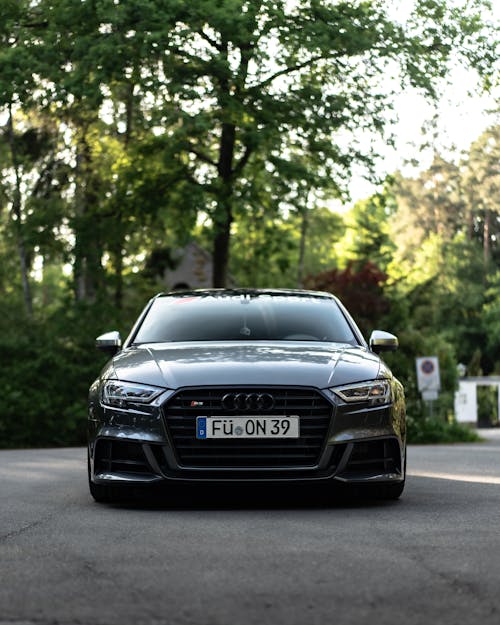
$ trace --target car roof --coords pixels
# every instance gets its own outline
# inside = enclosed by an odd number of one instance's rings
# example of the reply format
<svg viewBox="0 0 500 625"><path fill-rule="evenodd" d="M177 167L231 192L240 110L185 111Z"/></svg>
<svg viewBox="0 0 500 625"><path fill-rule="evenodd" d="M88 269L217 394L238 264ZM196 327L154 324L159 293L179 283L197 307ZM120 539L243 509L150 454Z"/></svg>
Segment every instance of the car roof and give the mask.
<svg viewBox="0 0 500 625"><path fill-rule="evenodd" d="M196 296L200 297L207 296L244 296L255 297L261 295L273 296L301 297L328 299L336 299L333 295L329 293L320 291L313 291L297 289L268 289L246 288L211 288L209 289L178 290L167 292L161 292L156 297L176 296L177 297L191 297Z"/></svg>

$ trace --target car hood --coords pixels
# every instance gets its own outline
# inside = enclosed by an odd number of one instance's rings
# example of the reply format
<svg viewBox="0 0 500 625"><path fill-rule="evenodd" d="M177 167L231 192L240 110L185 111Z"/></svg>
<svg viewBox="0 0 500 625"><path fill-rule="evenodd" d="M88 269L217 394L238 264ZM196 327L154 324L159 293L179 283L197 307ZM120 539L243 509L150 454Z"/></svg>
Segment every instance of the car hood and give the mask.
<svg viewBox="0 0 500 625"><path fill-rule="evenodd" d="M114 373L118 379L176 389L187 386L250 385L308 386L321 389L376 378L384 367L377 356L363 347L353 347L344 344L320 343L275 342L243 343L197 343L149 344L125 349L113 359Z"/></svg>

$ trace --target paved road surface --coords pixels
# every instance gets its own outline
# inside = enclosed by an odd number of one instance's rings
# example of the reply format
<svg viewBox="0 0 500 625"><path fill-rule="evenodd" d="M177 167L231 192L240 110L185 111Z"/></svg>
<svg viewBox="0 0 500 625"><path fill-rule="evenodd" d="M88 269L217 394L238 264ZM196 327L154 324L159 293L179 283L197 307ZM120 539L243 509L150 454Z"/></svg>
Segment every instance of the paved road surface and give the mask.
<svg viewBox="0 0 500 625"><path fill-rule="evenodd" d="M487 625L500 623L500 435L494 431L483 444L410 448L408 489L399 503L332 503L316 493L282 491L227 493L211 489L191 492L184 500L161 505L115 506L94 504L86 490L85 462L83 449L0 451L0 625L258 625L372 624Z"/></svg>

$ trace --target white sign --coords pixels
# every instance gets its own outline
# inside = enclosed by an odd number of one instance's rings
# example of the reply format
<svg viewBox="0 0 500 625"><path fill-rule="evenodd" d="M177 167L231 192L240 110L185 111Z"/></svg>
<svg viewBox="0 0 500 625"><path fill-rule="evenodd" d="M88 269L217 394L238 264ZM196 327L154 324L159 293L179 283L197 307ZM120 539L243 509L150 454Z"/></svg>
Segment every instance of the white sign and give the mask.
<svg viewBox="0 0 500 625"><path fill-rule="evenodd" d="M429 357L421 357L416 359L418 389L420 392L429 391L440 391L440 381L439 362L437 356L431 356Z"/></svg>
<svg viewBox="0 0 500 625"><path fill-rule="evenodd" d="M477 399L476 384L472 382L459 381L459 390L455 394L455 415L457 422L477 422Z"/></svg>
<svg viewBox="0 0 500 625"><path fill-rule="evenodd" d="M425 401L436 401L438 398L438 391L436 390L423 390L422 393L422 399Z"/></svg>

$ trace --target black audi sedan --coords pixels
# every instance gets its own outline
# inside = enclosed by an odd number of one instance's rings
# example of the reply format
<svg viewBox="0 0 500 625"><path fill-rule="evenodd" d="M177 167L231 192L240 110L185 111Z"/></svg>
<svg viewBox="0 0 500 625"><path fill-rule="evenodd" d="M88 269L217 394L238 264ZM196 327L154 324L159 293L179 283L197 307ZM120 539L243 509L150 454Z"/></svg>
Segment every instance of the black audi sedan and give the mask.
<svg viewBox="0 0 500 625"><path fill-rule="evenodd" d="M329 293L289 290L215 289L160 294L150 300L123 344L117 331L99 336L96 346L113 356L89 390L88 465L90 493L98 502L114 501L157 483L220 482L290 482L352 485L374 497L394 499L401 495L405 481L406 450L405 405L403 388L377 353L397 349L398 341L394 335L375 329L367 343L355 323L340 301Z"/></svg>

